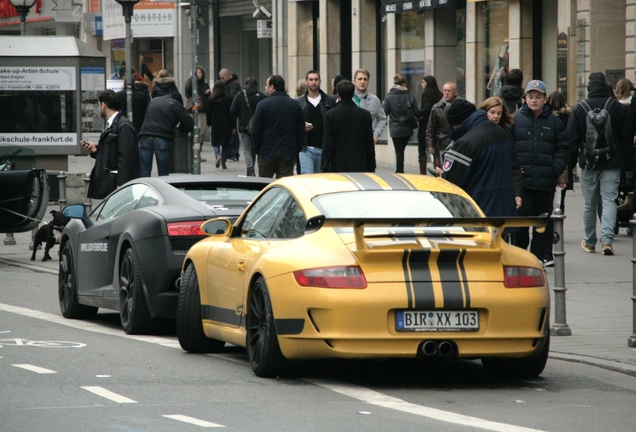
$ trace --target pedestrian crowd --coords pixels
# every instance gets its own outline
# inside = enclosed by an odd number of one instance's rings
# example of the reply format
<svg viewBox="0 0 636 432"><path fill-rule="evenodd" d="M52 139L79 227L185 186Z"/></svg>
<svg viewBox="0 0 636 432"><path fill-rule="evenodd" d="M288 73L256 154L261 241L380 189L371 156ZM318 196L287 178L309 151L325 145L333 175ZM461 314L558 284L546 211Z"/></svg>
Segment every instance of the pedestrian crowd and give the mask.
<svg viewBox="0 0 636 432"><path fill-rule="evenodd" d="M602 255L614 255L612 244L616 233L619 193L631 208L631 173L634 163L634 126L636 122L636 98L631 97L635 87L626 77L617 82L615 93L602 72L589 74L588 98L569 108L565 96L558 90L549 93L545 83L533 78L525 86L521 69L507 71L497 95L490 96L477 105L459 95L456 83L446 81L440 89L435 76L423 76L419 103L413 95L407 77L398 73L383 101L368 90L370 74L365 68L355 71L351 81L338 74L331 82L331 93L323 92L321 72L310 70L296 83L295 98L290 97L283 76L270 75L261 93L256 78L248 77L241 88L237 75L223 67L216 82L208 84L204 67L195 71L197 101L193 101L193 76L185 83L185 100L167 71L162 69L152 81L152 93L142 74L133 74L133 122L127 121L126 88L120 92L104 91L99 96L100 111L107 124L98 144L83 143L96 161L91 178L91 197L102 198L132 177L150 175L154 154L160 176L170 172L172 137L176 128L188 133L193 127L192 111L196 110L204 142L211 142L215 156L215 167L225 169L228 160L238 161L241 146L248 176L278 177L323 172L375 172L375 145L386 127L394 148L397 173L404 173L406 148L415 134L420 174L435 174L463 188L489 217L532 216L551 214L555 205L565 212L565 191L573 189L574 176L579 172L584 200L583 216L585 231L581 246L587 253L594 253L600 240ZM544 231L517 229L505 236L510 242L533 253L546 266L552 266L553 229L550 219ZM600 238L595 227L600 219Z"/></svg>

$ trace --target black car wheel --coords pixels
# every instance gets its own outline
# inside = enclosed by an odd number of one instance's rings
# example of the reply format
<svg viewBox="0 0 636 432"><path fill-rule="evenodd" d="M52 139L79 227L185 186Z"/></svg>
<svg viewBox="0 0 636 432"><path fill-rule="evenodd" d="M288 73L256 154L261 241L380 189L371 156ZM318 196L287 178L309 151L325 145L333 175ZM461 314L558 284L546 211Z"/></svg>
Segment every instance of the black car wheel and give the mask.
<svg viewBox="0 0 636 432"><path fill-rule="evenodd" d="M260 277L255 281L250 297L246 325L247 329L246 342L247 353L254 373L260 377L275 377L283 373L287 366L287 361L280 350L270 298L264 279Z"/></svg>
<svg viewBox="0 0 636 432"><path fill-rule="evenodd" d="M137 262L131 247L125 251L120 267L119 275L120 295L120 320L124 331L128 334L134 334L147 333L151 328L152 321L146 303Z"/></svg>
<svg viewBox="0 0 636 432"><path fill-rule="evenodd" d="M176 321L178 339L181 347L186 351L196 353L211 353L220 352L223 348L226 342L208 338L204 333L201 310L202 307L200 297L198 278L193 264L189 264L185 269L181 285L177 304Z"/></svg>
<svg viewBox="0 0 636 432"><path fill-rule="evenodd" d="M59 260L58 285L58 296L61 313L65 318L74 319L86 319L94 317L99 308L80 304L78 300L75 269L75 264L73 260L73 253L69 242L66 242L62 248Z"/></svg>
<svg viewBox="0 0 636 432"><path fill-rule="evenodd" d="M489 374L499 377L509 378L534 378L540 375L543 371L547 363L550 345L550 337L549 333L546 337L543 348L537 356L524 358L482 358L482 363Z"/></svg>

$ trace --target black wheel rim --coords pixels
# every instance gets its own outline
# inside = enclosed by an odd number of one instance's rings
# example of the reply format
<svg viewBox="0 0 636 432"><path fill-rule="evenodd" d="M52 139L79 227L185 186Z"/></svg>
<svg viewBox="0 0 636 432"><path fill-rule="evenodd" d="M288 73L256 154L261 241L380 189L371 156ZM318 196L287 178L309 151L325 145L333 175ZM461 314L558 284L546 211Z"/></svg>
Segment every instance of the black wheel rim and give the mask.
<svg viewBox="0 0 636 432"><path fill-rule="evenodd" d="M252 363L255 364L259 364L262 357L262 351L264 343L266 328L266 310L263 290L259 287L256 287L251 297L250 307L247 324L248 342L247 342Z"/></svg>
<svg viewBox="0 0 636 432"><path fill-rule="evenodd" d="M64 247L61 255L59 271L59 278L58 297L63 311L67 311L69 309L74 293L74 287L73 268L72 257L69 246Z"/></svg>
<svg viewBox="0 0 636 432"><path fill-rule="evenodd" d="M126 327L130 321L133 313L134 303L134 282L135 284L134 276L134 264L132 256L130 253L126 253L121 266L120 275L120 293L121 315L121 320L124 327Z"/></svg>

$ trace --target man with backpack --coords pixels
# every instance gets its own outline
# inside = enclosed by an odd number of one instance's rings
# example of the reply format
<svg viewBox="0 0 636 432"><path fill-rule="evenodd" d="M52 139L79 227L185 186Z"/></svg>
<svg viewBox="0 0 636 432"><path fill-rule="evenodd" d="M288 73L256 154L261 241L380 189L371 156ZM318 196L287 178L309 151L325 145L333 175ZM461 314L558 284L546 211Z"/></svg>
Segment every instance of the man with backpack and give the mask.
<svg viewBox="0 0 636 432"><path fill-rule="evenodd" d="M614 228L616 221L617 200L621 171L627 157L631 155L627 121L621 104L608 94L606 79L602 72L590 73L588 87L588 97L574 108L568 122L567 129L570 145L573 151L579 150L579 158L581 189L584 200L583 218L584 222L584 238L580 244L586 253L594 253L597 240L596 227L596 216L599 191L602 202L601 229L601 241L603 255L615 255L612 245L615 233Z"/></svg>

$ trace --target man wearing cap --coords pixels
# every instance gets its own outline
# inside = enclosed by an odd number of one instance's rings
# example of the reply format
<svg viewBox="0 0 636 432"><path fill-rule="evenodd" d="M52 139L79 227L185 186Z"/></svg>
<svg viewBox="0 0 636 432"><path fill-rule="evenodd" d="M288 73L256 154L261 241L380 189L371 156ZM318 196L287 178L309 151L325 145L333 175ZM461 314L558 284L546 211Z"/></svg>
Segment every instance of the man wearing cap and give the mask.
<svg viewBox="0 0 636 432"><path fill-rule="evenodd" d="M489 120L484 110L476 110L475 105L463 98L455 98L446 113L449 125L452 131L450 135L451 143L443 155L442 167L438 170L444 178L461 187L474 199L487 216L498 217L517 216L517 209L513 168L515 164L514 145L510 135L504 128Z"/></svg>
<svg viewBox="0 0 636 432"><path fill-rule="evenodd" d="M570 155L567 135L563 124L553 113L547 102L546 84L539 80L532 80L527 84L523 106L515 115L511 131L517 146L517 151L523 172L522 177L522 204L519 210L519 216L537 216L545 213L552 214L553 199L559 176L567 166ZM547 266L552 265L553 261L550 255L552 236L549 232L539 233L534 229L531 244L528 228L519 228L513 237L513 244L524 249L530 244L530 251Z"/></svg>
<svg viewBox="0 0 636 432"><path fill-rule="evenodd" d="M599 193L602 201L601 232L602 255L615 255L612 244L615 235L614 228L616 220L618 190L621 170L627 158L631 156L631 140L624 110L615 98L608 96L606 80L603 73L590 73L588 87L588 97L584 102L593 110L597 108L601 109L606 106L610 116L615 145L615 153L606 162L600 163L593 167L589 166L585 151L587 110L579 103L573 110L568 122L567 131L571 148L579 152L579 165L581 169L580 185L584 200L583 214L584 228L584 237L581 243L583 250L588 253L594 253L597 240L596 227L596 216Z"/></svg>
<svg viewBox="0 0 636 432"><path fill-rule="evenodd" d="M133 83L132 98L132 119L136 132L139 133L145 117L148 105L150 102L151 98L148 85L141 74L137 73L133 73L132 77L134 81ZM124 86L124 89L118 92L117 96L120 110L124 117L128 117L127 100L127 91Z"/></svg>

